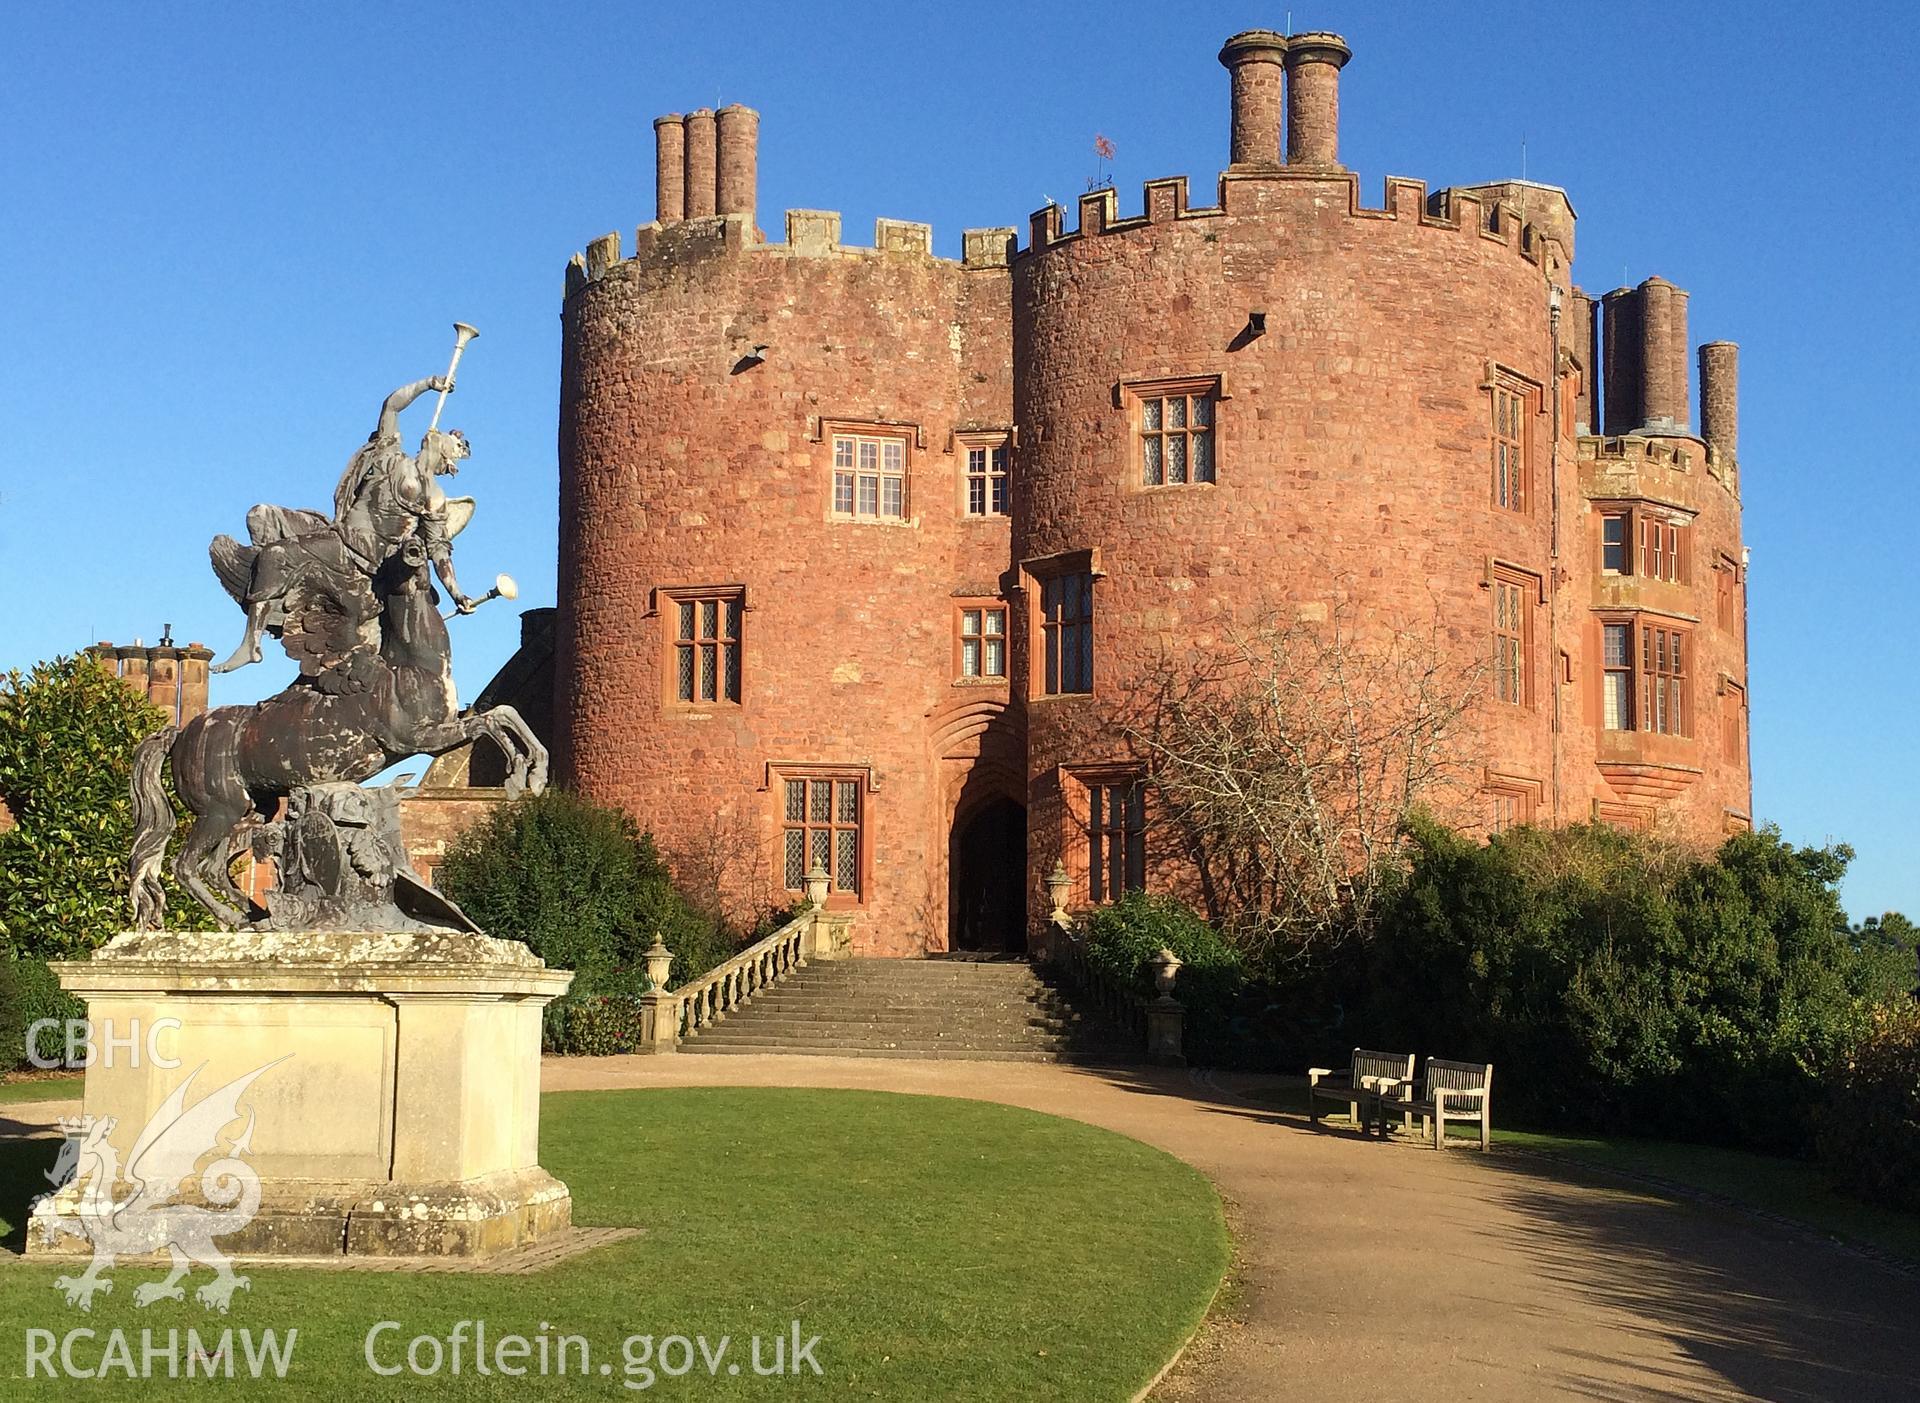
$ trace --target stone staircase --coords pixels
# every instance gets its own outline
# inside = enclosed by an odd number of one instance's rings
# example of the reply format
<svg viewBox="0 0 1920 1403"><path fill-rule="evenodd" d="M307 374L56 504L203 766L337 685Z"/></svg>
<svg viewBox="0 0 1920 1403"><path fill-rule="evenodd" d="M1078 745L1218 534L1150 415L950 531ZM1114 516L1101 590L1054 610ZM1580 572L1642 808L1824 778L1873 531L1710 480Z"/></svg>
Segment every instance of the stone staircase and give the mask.
<svg viewBox="0 0 1920 1403"><path fill-rule="evenodd" d="M745 1007L680 1044L682 1052L705 1054L806 1054L854 1057L1116 1063L1141 1061L1143 1051L1101 1015L1082 1011L1023 959L924 958L920 959L860 958L812 962L753 998Z"/></svg>

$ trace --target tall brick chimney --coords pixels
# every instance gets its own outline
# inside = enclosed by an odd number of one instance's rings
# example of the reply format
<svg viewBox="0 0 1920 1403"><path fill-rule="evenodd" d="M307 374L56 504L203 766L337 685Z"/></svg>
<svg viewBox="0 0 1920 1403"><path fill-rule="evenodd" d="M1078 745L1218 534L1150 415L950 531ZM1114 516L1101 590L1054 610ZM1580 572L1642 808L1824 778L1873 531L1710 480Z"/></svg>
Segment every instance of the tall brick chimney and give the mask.
<svg viewBox="0 0 1920 1403"><path fill-rule="evenodd" d="M1287 164L1312 167L1338 167L1339 71L1351 58L1351 51L1340 35L1324 32L1311 32L1287 37L1285 60L1287 79Z"/></svg>
<svg viewBox="0 0 1920 1403"><path fill-rule="evenodd" d="M678 222L685 217L685 122L681 114L668 114L655 119L657 219L662 224Z"/></svg>
<svg viewBox="0 0 1920 1403"><path fill-rule="evenodd" d="M1582 289L1573 288L1571 298L1571 322L1568 343L1581 362L1582 370L1575 410L1575 432L1581 436L1597 433L1599 423L1597 411L1600 370L1599 355L1599 327L1593 298Z"/></svg>
<svg viewBox="0 0 1920 1403"><path fill-rule="evenodd" d="M756 205L758 112L739 103L720 108L717 114L717 146L716 171L717 213L746 215L751 225Z"/></svg>
<svg viewBox="0 0 1920 1403"><path fill-rule="evenodd" d="M180 653L179 664L178 717L181 724L206 712L209 705L209 672L213 651L200 642L191 642Z"/></svg>
<svg viewBox="0 0 1920 1403"><path fill-rule="evenodd" d="M1229 71L1231 84L1230 163L1233 169L1270 169L1281 165L1281 134L1284 98L1284 63L1288 40L1276 31L1260 29L1241 32L1228 39L1217 57Z"/></svg>
<svg viewBox="0 0 1920 1403"><path fill-rule="evenodd" d="M684 181L685 217L690 218L710 217L716 213L717 188L716 119L712 110L702 108L687 114L684 123L685 138Z"/></svg>
<svg viewBox="0 0 1920 1403"><path fill-rule="evenodd" d="M179 650L163 637L162 644L149 649L147 671L147 695L150 702L168 713L177 720L179 696Z"/></svg>
<svg viewBox="0 0 1920 1403"><path fill-rule="evenodd" d="M114 671L131 689L143 697L148 694L148 683L149 649L143 644L115 647L108 645L102 662L111 661L114 665L110 670Z"/></svg>
<svg viewBox="0 0 1920 1403"><path fill-rule="evenodd" d="M134 644L117 646L102 640L86 650L104 671L119 678L128 688L165 712L171 724L181 725L208 710L209 667L214 653L202 643L193 642L181 647L173 643L168 630L157 645Z"/></svg>
<svg viewBox="0 0 1920 1403"><path fill-rule="evenodd" d="M1699 347L1700 405L1700 427L1702 440L1723 457L1737 462L1738 419L1738 345L1729 341L1713 341Z"/></svg>
<svg viewBox="0 0 1920 1403"><path fill-rule="evenodd" d="M1640 327L1641 301L1634 289L1621 287L1603 295L1604 355L1602 378L1604 434L1617 437L1635 432L1641 425L1642 397L1642 337Z"/></svg>
<svg viewBox="0 0 1920 1403"><path fill-rule="evenodd" d="M1685 433L1690 424L1690 397L1688 391L1688 356L1687 293L1661 278L1653 277L1640 284L1643 386L1641 428L1656 432Z"/></svg>

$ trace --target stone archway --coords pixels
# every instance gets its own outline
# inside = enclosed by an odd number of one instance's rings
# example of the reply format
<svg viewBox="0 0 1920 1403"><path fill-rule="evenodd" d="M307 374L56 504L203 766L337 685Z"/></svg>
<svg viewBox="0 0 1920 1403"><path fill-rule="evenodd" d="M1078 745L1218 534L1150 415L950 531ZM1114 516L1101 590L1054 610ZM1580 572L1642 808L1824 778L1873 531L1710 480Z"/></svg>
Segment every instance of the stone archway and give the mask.
<svg viewBox="0 0 1920 1403"><path fill-rule="evenodd" d="M1027 942L1026 867L1026 809L1012 798L997 797L957 814L949 839L949 950L988 953L1025 951Z"/></svg>

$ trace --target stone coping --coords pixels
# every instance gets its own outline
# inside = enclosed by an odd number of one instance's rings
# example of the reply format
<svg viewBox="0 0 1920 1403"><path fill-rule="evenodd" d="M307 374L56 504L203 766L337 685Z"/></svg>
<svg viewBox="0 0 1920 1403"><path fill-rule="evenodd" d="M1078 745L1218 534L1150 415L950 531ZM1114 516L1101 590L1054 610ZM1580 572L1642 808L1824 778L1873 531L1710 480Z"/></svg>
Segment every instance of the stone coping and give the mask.
<svg viewBox="0 0 1920 1403"><path fill-rule="evenodd" d="M288 932L282 931L124 931L87 960L55 962L52 967L66 989L78 993L145 993L175 991L214 993L311 992L421 994L468 992L491 995L557 997L571 984L572 972L550 969L522 943L459 931Z"/></svg>
<svg viewBox="0 0 1920 1403"><path fill-rule="evenodd" d="M230 1256L234 1266L277 1270L482 1275L531 1275L591 1251L644 1235L646 1229L634 1227L574 1227L486 1258L331 1256L271 1256L241 1252ZM0 1247L0 1267L10 1264L46 1265L64 1260L57 1258L30 1257L6 1247ZM151 1268L170 1264L165 1255L119 1257L117 1265L132 1269Z"/></svg>

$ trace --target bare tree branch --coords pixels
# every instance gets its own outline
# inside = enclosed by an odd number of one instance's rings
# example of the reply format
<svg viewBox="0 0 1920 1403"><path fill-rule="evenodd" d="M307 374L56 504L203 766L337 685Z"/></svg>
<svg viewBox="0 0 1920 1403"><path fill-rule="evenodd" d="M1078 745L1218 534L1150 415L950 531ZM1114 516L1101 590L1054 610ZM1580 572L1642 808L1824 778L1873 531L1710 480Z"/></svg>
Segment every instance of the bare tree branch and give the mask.
<svg viewBox="0 0 1920 1403"><path fill-rule="evenodd" d="M1266 619L1251 628L1227 627L1219 649L1200 660L1166 658L1156 686L1140 698L1126 729L1132 746L1147 759L1149 776L1198 864L1211 919L1243 950L1281 962L1306 957L1370 929L1410 813L1454 782L1459 738L1483 689L1484 661L1460 661L1436 618L1427 629L1398 626L1364 638L1344 603L1320 618Z"/></svg>

